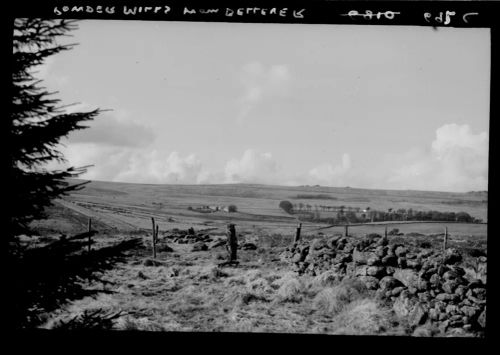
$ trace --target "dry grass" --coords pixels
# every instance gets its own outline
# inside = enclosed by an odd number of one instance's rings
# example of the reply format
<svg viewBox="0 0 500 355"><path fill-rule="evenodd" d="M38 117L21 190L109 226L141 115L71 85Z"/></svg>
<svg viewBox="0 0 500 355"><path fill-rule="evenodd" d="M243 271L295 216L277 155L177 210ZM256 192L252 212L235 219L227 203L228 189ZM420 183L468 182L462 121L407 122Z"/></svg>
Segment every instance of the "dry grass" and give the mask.
<svg viewBox="0 0 500 355"><path fill-rule="evenodd" d="M318 292L313 301L314 308L323 313L334 315L340 312L350 303L365 297L368 295L368 291L365 285L361 281L349 279L345 279L338 285L331 287L327 287Z"/></svg>
<svg viewBox="0 0 500 355"><path fill-rule="evenodd" d="M296 276L293 276L289 274L285 274L282 278L274 282L275 284L279 286L274 299L278 302L291 302L298 303L302 302L306 288L304 282Z"/></svg>
<svg viewBox="0 0 500 355"><path fill-rule="evenodd" d="M359 299L345 305L342 310L334 319L334 334L341 334L373 335L383 333L391 328L391 315L390 310L386 309L381 306L374 300L364 298L366 299Z"/></svg>

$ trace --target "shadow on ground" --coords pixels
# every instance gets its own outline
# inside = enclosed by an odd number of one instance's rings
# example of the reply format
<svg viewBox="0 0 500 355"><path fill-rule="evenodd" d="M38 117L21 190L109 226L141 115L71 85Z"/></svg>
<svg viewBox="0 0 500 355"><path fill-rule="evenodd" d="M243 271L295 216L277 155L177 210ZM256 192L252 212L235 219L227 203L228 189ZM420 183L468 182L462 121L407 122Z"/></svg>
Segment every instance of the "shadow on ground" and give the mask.
<svg viewBox="0 0 500 355"><path fill-rule="evenodd" d="M44 322L44 314L53 311L69 301L83 298L87 296L110 291L85 289L84 284L93 281L106 282L99 278L99 273L113 268L114 264L125 261L124 252L135 249L141 244L141 239L133 238L114 245L86 252L87 243L82 241L57 241L42 247L24 250L16 255L11 254L8 264L11 268L8 274L12 280L9 295L13 299L9 303L9 313L12 320L9 324L13 329L33 328Z"/></svg>

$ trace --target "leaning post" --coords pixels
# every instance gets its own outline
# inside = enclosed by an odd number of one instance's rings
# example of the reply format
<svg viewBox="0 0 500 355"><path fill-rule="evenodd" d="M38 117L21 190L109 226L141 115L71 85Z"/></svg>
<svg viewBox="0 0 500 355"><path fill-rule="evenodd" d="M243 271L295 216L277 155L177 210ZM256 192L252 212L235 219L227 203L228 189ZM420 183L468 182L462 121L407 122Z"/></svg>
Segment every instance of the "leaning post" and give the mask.
<svg viewBox="0 0 500 355"><path fill-rule="evenodd" d="M445 227L444 235L443 246L443 252L445 252L447 248L448 236L448 229L449 228Z"/></svg>
<svg viewBox="0 0 500 355"><path fill-rule="evenodd" d="M88 221L88 234L89 232L88 241L88 251L90 254L92 241L91 236L91 218L89 218Z"/></svg>
<svg viewBox="0 0 500 355"><path fill-rule="evenodd" d="M231 223L227 225L227 242L229 258L229 262L233 262L237 260L237 241L235 229L235 225Z"/></svg>
<svg viewBox="0 0 500 355"><path fill-rule="evenodd" d="M156 234L155 221L153 217L151 217L152 223L152 229L153 245L152 243L153 251L153 257L155 260L156 256Z"/></svg>
<svg viewBox="0 0 500 355"><path fill-rule="evenodd" d="M300 238L302 223L299 223L296 229L296 233L294 241L295 243L299 242Z"/></svg>

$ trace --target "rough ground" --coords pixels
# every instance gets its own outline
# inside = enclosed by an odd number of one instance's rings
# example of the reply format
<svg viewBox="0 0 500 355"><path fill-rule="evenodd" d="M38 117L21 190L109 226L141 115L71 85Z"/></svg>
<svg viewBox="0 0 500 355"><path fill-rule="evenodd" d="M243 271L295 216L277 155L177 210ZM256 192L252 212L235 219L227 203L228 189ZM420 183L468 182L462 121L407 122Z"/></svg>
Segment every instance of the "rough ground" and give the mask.
<svg viewBox="0 0 500 355"><path fill-rule="evenodd" d="M201 233L191 236L185 233L165 233L159 237L159 251L156 260L151 259L151 235L136 233L97 237L93 249L97 250L124 240L139 239L139 245L125 251L123 259L109 268L96 271L92 280L83 278L76 281L85 291L96 291L84 297L66 299L57 309L45 312L38 310L41 314L39 328L77 328L84 323L99 326L99 314L113 315L106 328L121 330L174 331L209 331L354 334L414 335L427 336L477 336L482 334L472 333L448 333L425 324L417 328L409 326L406 317L399 318L390 305L376 297L374 292L367 289L363 283L347 279L341 282L324 277L295 273L288 262L280 260L280 256L291 243L291 237L239 235L239 245L245 247L238 250L239 266L216 266L226 259L225 236ZM94 323L88 321L94 312ZM173 251L167 251L167 244Z"/></svg>

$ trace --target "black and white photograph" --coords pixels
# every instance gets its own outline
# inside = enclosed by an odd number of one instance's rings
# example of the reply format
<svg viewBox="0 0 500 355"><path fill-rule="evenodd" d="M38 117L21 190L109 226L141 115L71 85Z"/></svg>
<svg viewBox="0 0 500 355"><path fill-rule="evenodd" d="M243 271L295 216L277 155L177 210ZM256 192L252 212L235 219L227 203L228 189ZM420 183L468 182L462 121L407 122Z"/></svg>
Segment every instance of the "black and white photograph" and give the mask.
<svg viewBox="0 0 500 355"><path fill-rule="evenodd" d="M12 325L14 329L251 333L406 336L413 337L486 337L486 316L491 57L491 28L444 26L429 26L360 24L286 23L74 18L61 7L50 17L14 18L12 33L11 188L9 262L16 271ZM281 8L246 11L247 16L279 15ZM238 13L238 7L220 10ZM307 10L292 16L307 16Z"/></svg>

